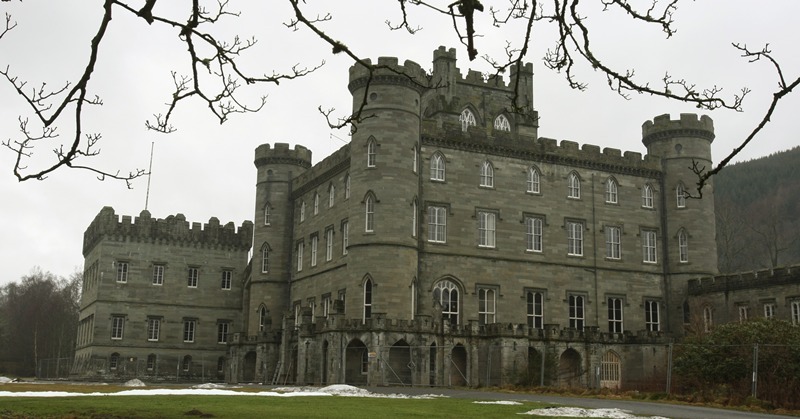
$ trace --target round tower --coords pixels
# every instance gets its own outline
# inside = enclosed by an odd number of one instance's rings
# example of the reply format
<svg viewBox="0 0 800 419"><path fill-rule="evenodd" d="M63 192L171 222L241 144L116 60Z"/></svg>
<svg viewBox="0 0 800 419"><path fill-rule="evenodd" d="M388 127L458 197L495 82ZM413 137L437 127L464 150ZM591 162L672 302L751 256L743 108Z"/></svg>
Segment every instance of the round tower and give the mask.
<svg viewBox="0 0 800 419"><path fill-rule="evenodd" d="M666 280L667 327L673 332L681 333L683 324L689 322L689 314L695 316L699 314L685 312L686 291L688 279L717 274L717 257L713 182L709 182L703 187L701 199L697 190L698 175L691 168L710 170L713 166L711 154L711 144L715 136L712 118L704 115L699 117L695 114L681 114L679 120L672 120L669 115L660 115L642 125L642 141L650 154L661 158L663 175L660 187L661 238L659 242L663 247L661 254Z"/></svg>
<svg viewBox="0 0 800 419"><path fill-rule="evenodd" d="M413 229L414 219L418 221L419 205L417 198L419 194L418 161L420 130L420 108L421 94L427 84L427 76L418 64L407 60L401 67L396 58L379 58L377 65L368 64L373 70L372 74L364 65L357 64L350 68L348 87L353 97L353 113L357 112L365 101L361 114L362 120L355 125L350 148L350 168L352 197L349 202L349 253L346 313L347 318L365 317L365 293L371 291L371 306L368 310L369 317L383 316L396 319L411 319L411 304L397 304L411 300L412 282L417 277L417 234ZM368 278L372 286L370 291L366 287Z"/></svg>
<svg viewBox="0 0 800 419"><path fill-rule="evenodd" d="M293 246L293 203L291 199L291 180L311 167L312 152L306 148L298 145L292 150L286 143L276 143L272 149L268 143L256 147L254 161L257 171L253 248L253 255L249 287L245 291L245 309L248 335L255 335L262 331L281 327L282 316L289 308L289 285L292 267L291 258ZM262 307L266 309L266 313L262 313Z"/></svg>

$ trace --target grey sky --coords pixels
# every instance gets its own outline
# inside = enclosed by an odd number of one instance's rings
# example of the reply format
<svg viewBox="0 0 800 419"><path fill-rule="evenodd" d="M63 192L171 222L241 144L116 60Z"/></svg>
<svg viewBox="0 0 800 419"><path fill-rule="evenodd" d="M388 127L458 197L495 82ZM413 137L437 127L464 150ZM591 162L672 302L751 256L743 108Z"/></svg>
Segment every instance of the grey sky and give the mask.
<svg viewBox="0 0 800 419"><path fill-rule="evenodd" d="M325 60L325 66L308 77L280 84L249 87L245 96L251 100L268 93L267 106L258 114L236 115L221 127L200 102L183 103L175 116L176 133L165 135L145 130L144 121L155 113L163 113L172 88L170 70L187 75L187 53L174 31L152 25L120 11L115 14L92 83L92 93L100 95L105 104L85 113L86 132L102 132L101 155L83 162L106 170L147 168L151 141L155 144L149 211L158 218L182 212L190 221L206 223L211 216L238 224L254 216L254 184L253 149L261 143L287 142L311 148L316 163L347 142L347 130L331 131L316 107L335 107L340 116L349 111L351 98L346 86L350 61L344 56L331 54L330 48L307 30L293 32L281 24L292 17L288 2L231 0L230 9L242 11L241 17L227 19L215 33L222 37L254 35L260 42L239 62L255 75L285 70L297 63L311 67ZM665 72L688 79L702 88L717 84L728 98L745 85L753 90L742 113L718 110L708 114L714 119L717 137L712 148L716 160L729 153L758 122L778 85L775 69L765 62L747 64L729 44L740 41L758 50L768 42L789 80L800 74L800 32L795 28L800 2L710 0L701 2L682 2L675 16L677 34L667 41L658 27L632 23L618 13L599 13L594 2L586 2L595 47L602 59L623 69L635 68L637 77L657 85ZM0 252L3 262L0 284L17 280L36 265L65 277L82 265L82 233L103 205L113 206L118 214L138 215L145 205L146 177L135 182L131 191L118 181L98 182L90 172L61 169L44 181L17 182L10 172L16 155L6 149L0 150L0 190L2 205ZM589 92L571 91L562 76L544 68L540 59L552 42L554 27L539 23L534 32L534 44L528 60L535 64L534 102L540 116L540 136L645 153L641 140L641 123L660 114L695 113L695 108L640 94L627 101L610 91L601 75L584 66L578 69L578 76L589 85ZM19 26L0 40L0 65L37 87L43 81L54 87L77 77L84 66L91 36L97 31L101 1L72 0L0 2L0 14L10 13ZM383 21L400 17L396 1L346 1L310 2L309 9L332 12L333 20L322 27L331 35L365 57L394 56L431 68L432 51L440 45L458 48L459 69L491 70L481 59L470 63L445 17L412 7L409 18L424 29L413 36L403 31L390 32ZM798 134L792 125L800 109L800 91L781 103L767 129L736 160L751 159L798 145ZM25 104L4 79L0 86L0 139L19 138L17 116L31 116ZM506 39L520 39L520 28L492 29L483 16L478 29L486 35L476 41L479 52L501 57ZM42 144L30 164L51 159L52 144ZM158 2L169 14L190 2ZM68 141L72 128L66 120L58 126L62 141ZM483 1L488 6L505 7L505 1Z"/></svg>

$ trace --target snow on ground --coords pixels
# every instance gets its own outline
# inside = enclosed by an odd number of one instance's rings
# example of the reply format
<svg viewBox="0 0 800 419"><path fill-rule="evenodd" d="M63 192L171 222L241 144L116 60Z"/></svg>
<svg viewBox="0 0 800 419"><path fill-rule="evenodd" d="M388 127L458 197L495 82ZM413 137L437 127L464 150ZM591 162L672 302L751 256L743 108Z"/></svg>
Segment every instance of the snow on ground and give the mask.
<svg viewBox="0 0 800 419"><path fill-rule="evenodd" d="M514 401L475 401L472 403L479 404L486 404L505 405L521 405L522 403Z"/></svg>
<svg viewBox="0 0 800 419"><path fill-rule="evenodd" d="M146 385L144 382L138 379L131 379L123 384L123 386L130 387L145 387Z"/></svg>
<svg viewBox="0 0 800 419"><path fill-rule="evenodd" d="M599 418L622 419L645 419L634 415L625 410L617 409L588 409L573 407L554 407L548 408L531 410L521 414L543 416L572 417L586 417ZM667 419L660 417L652 417L648 419Z"/></svg>
<svg viewBox="0 0 800 419"><path fill-rule="evenodd" d="M12 379L8 378L9 377L4 377L0 376L0 383L8 383L12 382Z"/></svg>

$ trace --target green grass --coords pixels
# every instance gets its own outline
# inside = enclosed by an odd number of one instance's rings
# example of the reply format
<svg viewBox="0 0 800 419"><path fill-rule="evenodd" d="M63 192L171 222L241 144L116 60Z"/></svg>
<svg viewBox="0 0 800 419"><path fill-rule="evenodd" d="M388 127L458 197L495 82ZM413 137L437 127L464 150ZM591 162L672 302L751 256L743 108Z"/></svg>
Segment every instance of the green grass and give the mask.
<svg viewBox="0 0 800 419"><path fill-rule="evenodd" d="M300 396L292 397L157 395L153 396L89 396L44 398L22 397L18 398L0 397L0 418L36 417L79 418L151 418L178 417L253 418L258 417L281 418L366 418L381 419L398 417L407 418L462 418L466 417L495 418L517 417L519 413L546 406L538 403L525 402L520 406L476 404L471 400L443 398L429 399L395 399L377 398Z"/></svg>

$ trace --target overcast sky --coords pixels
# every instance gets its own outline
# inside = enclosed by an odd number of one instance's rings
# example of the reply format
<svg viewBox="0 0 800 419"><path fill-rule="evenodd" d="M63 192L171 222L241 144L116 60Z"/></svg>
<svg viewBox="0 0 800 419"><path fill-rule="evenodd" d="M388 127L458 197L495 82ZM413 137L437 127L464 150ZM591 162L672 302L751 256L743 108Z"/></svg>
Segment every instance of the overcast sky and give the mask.
<svg viewBox="0 0 800 419"><path fill-rule="evenodd" d="M248 88L244 97L250 100L268 94L268 104L257 114L235 115L223 126L198 102L184 102L175 115L176 133L165 135L146 130L144 123L153 113L163 113L171 92L171 71L188 74L187 53L174 30L150 25L118 9L102 46L90 93L100 95L104 104L85 113L85 131L102 133L101 155L82 162L106 170L147 168L152 142L155 146L148 210L159 219L182 212L192 222L206 223L211 216L238 224L253 219L255 171L252 154L258 144L281 142L304 145L312 150L315 164L347 142L347 130L331 131L317 109L335 107L341 116L349 110L351 99L347 88L349 60L341 55L332 55L329 47L305 29L294 32L282 25L292 17L287 1L255 2L230 0L230 10L243 12L239 18L229 18L213 33L220 38L255 36L259 42L239 62L246 72L257 75L288 70L294 64L312 67L325 60L325 66L310 76L297 80ZM776 70L766 62L748 63L730 45L735 41L759 50L767 42L791 81L800 74L800 32L796 28L800 2L708 0L701 2L681 2L675 17L677 34L667 41L658 27L632 23L617 13L599 13L594 2L585 2L595 49L601 59L622 69L635 68L637 76L656 85L666 72L704 87L719 86L728 98L746 86L753 90L740 113L719 110L708 114L714 119L716 135L712 150L716 161L729 153L759 121L777 86ZM113 206L117 214L138 215L145 207L147 178L137 180L130 191L119 181L98 181L90 172L60 169L44 181L17 182L10 172L16 155L7 149L0 150L0 254L2 258L0 284L18 280L35 266L65 276L82 267L82 234L102 206ZM603 76L582 65L576 74L590 86L588 92L571 91L562 76L544 68L541 58L552 42L554 27L543 23L536 26L530 59L534 64L534 104L540 115L540 136L646 153L641 141L641 123L660 114L696 113L693 107L644 95L625 100L608 89ZM25 0L0 3L0 14L9 13L18 26L0 41L0 66L33 85L57 86L78 78L86 63L89 41L98 28L103 3L98 0ZM330 11L333 18L323 29L364 57L395 56L431 68L432 51L440 45L458 48L458 68L491 71L480 59L470 64L447 19L419 8L410 8L411 22L424 28L415 35L387 29L385 21L398 19L397 1L343 1L308 2L319 11ZM736 160L752 159L796 146L799 139L794 125L800 110L800 91L782 102L767 129ZM18 116L32 117L27 106L4 79L0 81L0 140L18 139ZM477 29L486 36L476 40L479 53L501 56L506 40L520 39L519 27L495 30L483 16ZM37 147L31 167L49 161L55 142ZM159 1L156 12L174 13L191 2ZM66 119L59 127L62 141L69 141L71 127ZM503 7L506 2L483 0L487 6Z"/></svg>

